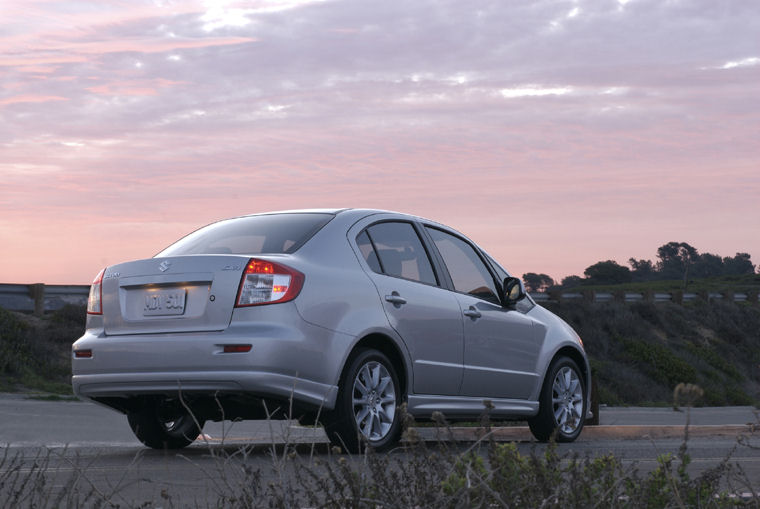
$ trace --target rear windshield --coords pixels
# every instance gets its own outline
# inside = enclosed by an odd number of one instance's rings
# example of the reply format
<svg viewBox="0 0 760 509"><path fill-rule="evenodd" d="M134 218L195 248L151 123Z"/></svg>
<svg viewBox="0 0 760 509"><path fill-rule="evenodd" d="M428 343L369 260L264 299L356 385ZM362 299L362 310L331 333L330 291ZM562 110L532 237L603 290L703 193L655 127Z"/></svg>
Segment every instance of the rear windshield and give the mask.
<svg viewBox="0 0 760 509"><path fill-rule="evenodd" d="M204 227L188 235L157 254L156 257L196 254L242 254L246 255L265 254L286 254L293 253L334 217L332 214L320 213L288 213L243 217L225 220Z"/></svg>

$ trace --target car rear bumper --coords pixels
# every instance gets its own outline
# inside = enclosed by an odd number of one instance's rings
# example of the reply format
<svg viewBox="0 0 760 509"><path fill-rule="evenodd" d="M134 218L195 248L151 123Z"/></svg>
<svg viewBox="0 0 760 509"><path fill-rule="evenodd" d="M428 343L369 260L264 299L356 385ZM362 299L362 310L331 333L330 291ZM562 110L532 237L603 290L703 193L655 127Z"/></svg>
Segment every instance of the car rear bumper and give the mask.
<svg viewBox="0 0 760 509"><path fill-rule="evenodd" d="M84 398L128 397L156 394L175 394L179 391L212 394L219 393L240 393L261 398L292 399L297 403L332 410L338 393L337 383L343 357L352 340L350 336L308 324L287 304L268 306L265 313L262 309L236 310L230 325L224 331L150 334L106 335L103 329L91 328L72 346L72 383L75 394ZM224 345L251 345L249 352L224 352ZM73 353L89 349L91 357L79 358Z"/></svg>
<svg viewBox="0 0 760 509"><path fill-rule="evenodd" d="M245 393L261 397L294 400L314 407L333 408L337 394L337 386L322 384L297 377L262 371L207 371L203 372L142 372L110 374L106 373L72 376L72 383L75 394L83 398L126 397L148 395L175 395L184 393L191 394L216 394Z"/></svg>

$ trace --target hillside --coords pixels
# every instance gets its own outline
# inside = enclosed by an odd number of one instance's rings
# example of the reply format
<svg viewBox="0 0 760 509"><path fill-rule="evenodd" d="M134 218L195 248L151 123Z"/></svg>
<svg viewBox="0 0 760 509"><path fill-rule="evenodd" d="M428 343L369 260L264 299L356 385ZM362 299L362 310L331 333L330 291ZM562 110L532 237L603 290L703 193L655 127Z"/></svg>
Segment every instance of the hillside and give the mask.
<svg viewBox="0 0 760 509"><path fill-rule="evenodd" d="M681 305L670 303L628 303L614 302L596 303L574 300L544 304L547 308L562 317L578 331L590 356L600 402L613 405L672 404L674 387L681 382L697 383L704 391L703 403L707 405L738 405L755 404L760 398L760 306L733 302L697 302ZM30 390L70 394L70 345L84 331L84 308L68 306L41 319L0 309L0 391Z"/></svg>
<svg viewBox="0 0 760 509"><path fill-rule="evenodd" d="M680 382L695 383L704 389L703 403L707 405L739 405L754 404L760 397L760 306L729 302L696 302L684 305L669 303L593 303L577 301L564 301L560 303L550 303L545 306L570 323L582 337L591 361L601 403L618 404L672 403L673 388Z"/></svg>

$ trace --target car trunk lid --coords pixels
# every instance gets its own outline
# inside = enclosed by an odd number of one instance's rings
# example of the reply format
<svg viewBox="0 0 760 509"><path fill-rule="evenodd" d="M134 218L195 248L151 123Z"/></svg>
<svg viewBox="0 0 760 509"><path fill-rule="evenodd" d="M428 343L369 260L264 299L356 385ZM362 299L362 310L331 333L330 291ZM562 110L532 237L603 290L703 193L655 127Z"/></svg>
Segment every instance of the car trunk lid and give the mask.
<svg viewBox="0 0 760 509"><path fill-rule="evenodd" d="M238 287L248 260L247 256L215 255L190 255L132 261L109 267L104 274L102 284L103 320L106 335L216 331L224 330L229 325L236 300Z"/></svg>

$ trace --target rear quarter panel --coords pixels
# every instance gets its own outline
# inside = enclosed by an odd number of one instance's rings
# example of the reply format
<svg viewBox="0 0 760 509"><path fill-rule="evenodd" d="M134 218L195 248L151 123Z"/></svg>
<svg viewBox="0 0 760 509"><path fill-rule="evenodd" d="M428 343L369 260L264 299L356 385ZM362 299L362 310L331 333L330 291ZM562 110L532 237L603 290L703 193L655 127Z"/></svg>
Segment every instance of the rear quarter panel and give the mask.
<svg viewBox="0 0 760 509"><path fill-rule="evenodd" d="M406 347L391 327L383 310L380 298L374 285L362 268L346 236L346 232L357 219L355 214L341 213L296 253L299 262L296 268L306 274L304 286L295 301L298 312L305 322L342 334L349 338L350 344L335 343L328 355L337 362L345 363L354 345L369 334L381 334L391 339L402 352L406 360L406 369L409 374L408 353ZM334 383L338 383L339 369Z"/></svg>

